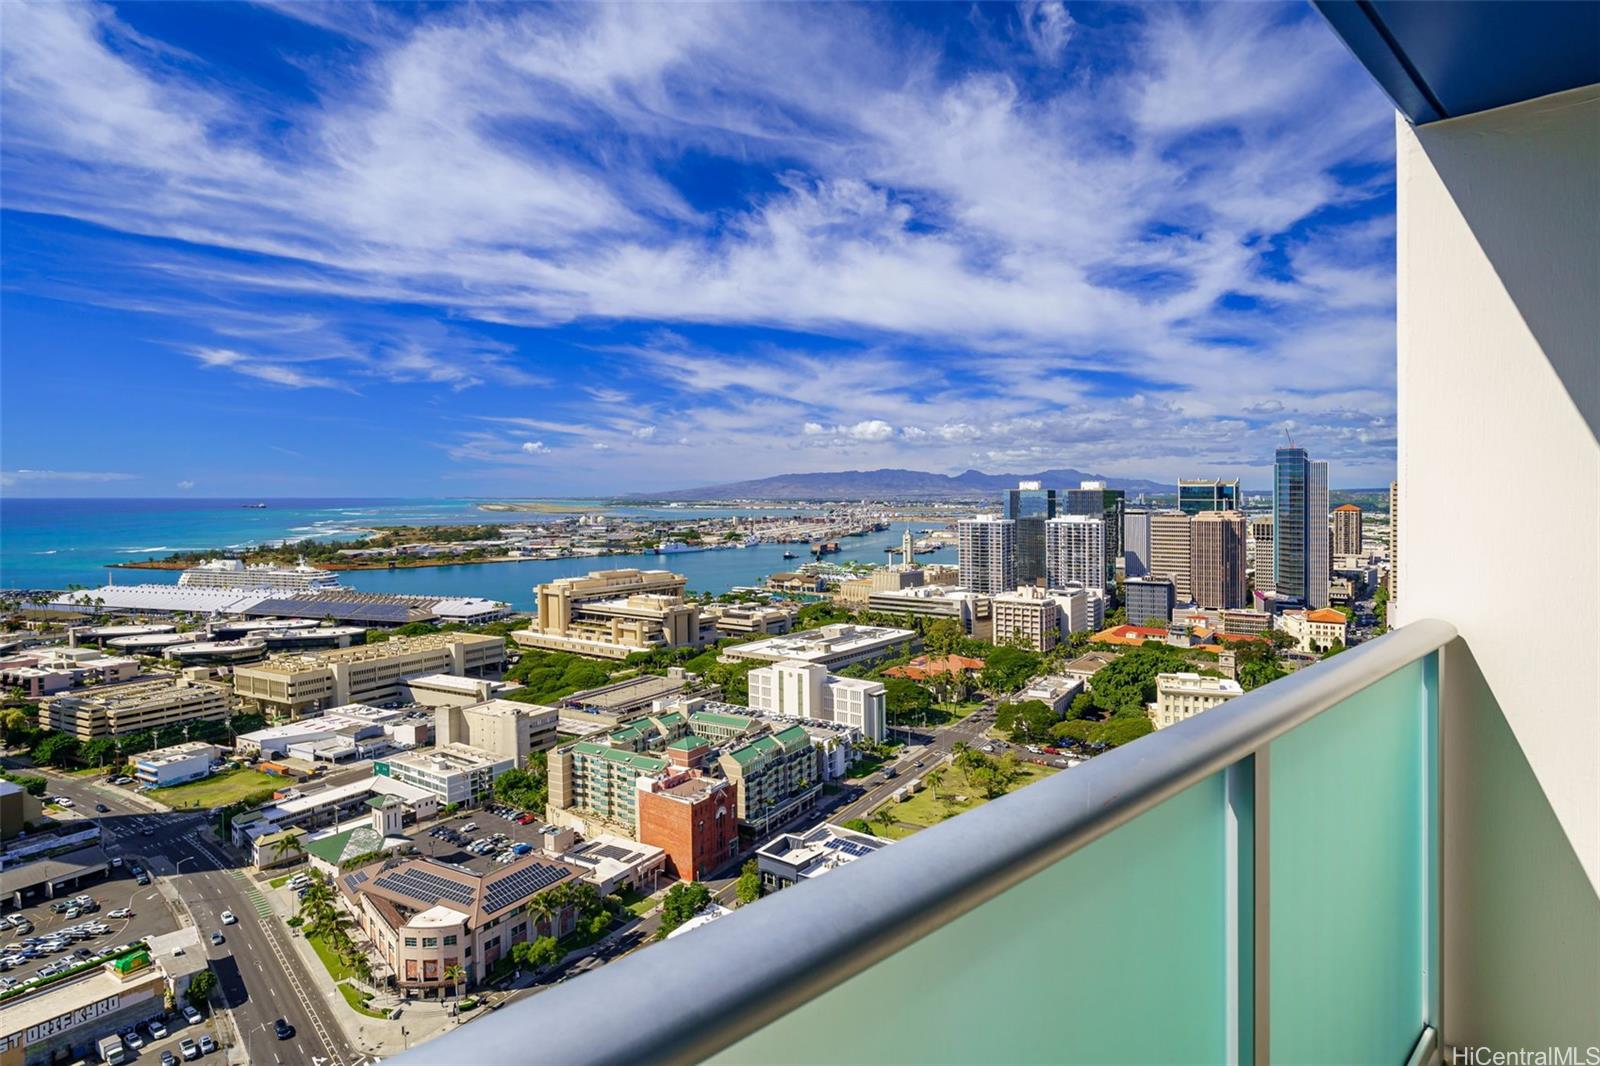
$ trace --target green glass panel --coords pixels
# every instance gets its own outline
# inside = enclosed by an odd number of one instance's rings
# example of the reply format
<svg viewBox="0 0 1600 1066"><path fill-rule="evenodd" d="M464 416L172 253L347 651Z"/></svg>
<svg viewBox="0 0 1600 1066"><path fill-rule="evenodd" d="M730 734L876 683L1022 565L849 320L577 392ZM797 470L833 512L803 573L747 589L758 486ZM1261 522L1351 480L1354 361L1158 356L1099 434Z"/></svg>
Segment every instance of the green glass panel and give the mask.
<svg viewBox="0 0 1600 1066"><path fill-rule="evenodd" d="M1214 775L806 1004L714 1057L713 1062L766 1064L835 1062L988 1064L993 1063L1217 1063L1229 1059L1230 961L1228 812L1223 774Z"/></svg>
<svg viewBox="0 0 1600 1066"><path fill-rule="evenodd" d="M1432 907L1429 902L1432 801L1432 724L1425 700L1431 688L1431 659L1401 669L1275 741L1270 748L1270 1060L1275 1063L1397 1063L1405 1061L1428 1018L1428 987Z"/></svg>

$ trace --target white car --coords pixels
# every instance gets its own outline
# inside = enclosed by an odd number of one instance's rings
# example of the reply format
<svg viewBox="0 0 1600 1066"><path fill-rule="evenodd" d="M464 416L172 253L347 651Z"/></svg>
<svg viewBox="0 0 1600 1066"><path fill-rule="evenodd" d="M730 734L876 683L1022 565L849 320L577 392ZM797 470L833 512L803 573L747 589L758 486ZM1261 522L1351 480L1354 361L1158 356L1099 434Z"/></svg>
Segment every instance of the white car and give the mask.
<svg viewBox="0 0 1600 1066"><path fill-rule="evenodd" d="M236 924L237 918L231 910L224 910L219 917L224 925Z"/></svg>
<svg viewBox="0 0 1600 1066"><path fill-rule="evenodd" d="M56 797L56 804L65 808L71 808L75 806L74 801L67 797Z"/></svg>
<svg viewBox="0 0 1600 1066"><path fill-rule="evenodd" d="M133 916L131 909L125 907L123 908L118 908L109 912L107 916L114 919L120 919L129 918Z"/></svg>

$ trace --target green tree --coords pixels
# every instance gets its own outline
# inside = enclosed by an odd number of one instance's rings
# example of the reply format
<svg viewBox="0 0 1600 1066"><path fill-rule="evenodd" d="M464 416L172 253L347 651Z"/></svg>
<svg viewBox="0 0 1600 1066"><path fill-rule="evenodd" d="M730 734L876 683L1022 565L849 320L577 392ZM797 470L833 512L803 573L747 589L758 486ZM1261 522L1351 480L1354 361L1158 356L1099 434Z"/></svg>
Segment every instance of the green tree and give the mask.
<svg viewBox="0 0 1600 1066"><path fill-rule="evenodd" d="M950 618L941 618L931 623L925 632L923 643L928 652L937 656L946 656L957 652L966 638L966 631L958 620Z"/></svg>
<svg viewBox="0 0 1600 1066"><path fill-rule="evenodd" d="M857 817L838 823L844 828L853 830L857 832L871 834L872 832L870 825L865 819Z"/></svg>
<svg viewBox="0 0 1600 1066"><path fill-rule="evenodd" d="M187 1002L197 1008L202 1008L207 1004L210 994L216 986L217 980L213 972L208 968L196 973L191 977L184 996Z"/></svg>
<svg viewBox="0 0 1600 1066"><path fill-rule="evenodd" d="M1036 744L1047 743L1052 739L1050 731L1059 719L1049 706L1037 699L1018 703L1006 702L999 705L996 716L996 727L1007 732L1013 742L1021 744Z"/></svg>
<svg viewBox="0 0 1600 1066"><path fill-rule="evenodd" d="M79 760L81 745L77 738L65 733L51 732L38 742L32 750L32 754L35 760L51 766L62 767L74 765Z"/></svg>
<svg viewBox="0 0 1600 1066"><path fill-rule="evenodd" d="M735 892L737 903L742 906L756 901L761 897L762 889L760 874L756 859L750 859L744 864L737 882Z"/></svg>
<svg viewBox="0 0 1600 1066"><path fill-rule="evenodd" d="M886 709L889 720L897 724L907 724L926 721L928 715L933 709L934 702L932 694L926 687L906 678L892 677L884 679Z"/></svg>
<svg viewBox="0 0 1600 1066"><path fill-rule="evenodd" d="M86 766L102 767L115 762L117 747L116 742L109 738L98 738L84 743L81 750L80 757Z"/></svg>
<svg viewBox="0 0 1600 1066"><path fill-rule="evenodd" d="M532 940L518 943L512 947L512 957L517 964L537 971L554 964L564 956L556 938L549 936L540 936Z"/></svg>
<svg viewBox="0 0 1600 1066"><path fill-rule="evenodd" d="M444 967L443 976L445 981L451 986L455 996L459 998L462 984L466 981L466 972L462 966L453 963Z"/></svg>
<svg viewBox="0 0 1600 1066"><path fill-rule="evenodd" d="M663 939L672 931L694 916L711 902L711 891L706 885L696 882L679 882L669 889L663 901L660 926L656 935L656 939Z"/></svg>
<svg viewBox="0 0 1600 1066"><path fill-rule="evenodd" d="M1005 646L993 649L988 655L985 666L980 675L980 682L985 690L1000 693L1013 692L1020 688L1039 671L1042 664L1042 657L1036 653L1023 648Z"/></svg>

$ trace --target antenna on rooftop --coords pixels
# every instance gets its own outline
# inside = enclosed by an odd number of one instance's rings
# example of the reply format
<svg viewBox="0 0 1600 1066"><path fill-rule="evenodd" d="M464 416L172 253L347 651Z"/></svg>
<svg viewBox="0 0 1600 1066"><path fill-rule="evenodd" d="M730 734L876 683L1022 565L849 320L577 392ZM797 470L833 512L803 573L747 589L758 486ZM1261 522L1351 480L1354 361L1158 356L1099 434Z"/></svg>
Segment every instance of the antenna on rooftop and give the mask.
<svg viewBox="0 0 1600 1066"><path fill-rule="evenodd" d="M1283 430L1289 447L1294 447L1294 443L1288 427L1284 425Z"/></svg>

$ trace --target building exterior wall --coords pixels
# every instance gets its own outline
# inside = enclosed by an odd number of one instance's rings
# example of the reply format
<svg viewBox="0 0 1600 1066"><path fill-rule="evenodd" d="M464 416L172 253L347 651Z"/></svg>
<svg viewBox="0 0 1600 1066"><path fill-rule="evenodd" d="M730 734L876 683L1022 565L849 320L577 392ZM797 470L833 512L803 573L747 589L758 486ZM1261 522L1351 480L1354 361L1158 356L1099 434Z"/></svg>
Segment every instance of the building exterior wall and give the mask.
<svg viewBox="0 0 1600 1066"><path fill-rule="evenodd" d="M1179 601L1186 602L1190 599L1191 531L1192 517L1177 511L1164 511L1151 514L1151 559L1149 572L1151 576L1168 578L1173 582L1175 594Z"/></svg>
<svg viewBox="0 0 1600 1066"><path fill-rule="evenodd" d="M1047 521L1046 528L1048 585L1052 588L1064 588L1073 584L1094 588L1106 588L1105 519L1091 515L1066 515Z"/></svg>
<svg viewBox="0 0 1600 1066"><path fill-rule="evenodd" d="M1242 688L1237 682L1223 678L1213 678L1190 673L1157 674L1157 700L1151 710L1150 716L1156 729L1162 729L1194 716L1242 694Z"/></svg>
<svg viewBox="0 0 1600 1066"><path fill-rule="evenodd" d="M1142 510L1129 510L1124 515L1124 545L1123 550L1124 572L1127 577L1140 577L1149 573L1151 544L1150 539L1150 513Z"/></svg>
<svg viewBox="0 0 1600 1066"><path fill-rule="evenodd" d="M640 791L638 800L639 824L637 838L640 842L661 848L666 852L668 873L683 880L701 880L720 870L738 853L739 834L734 787L724 782L707 783L703 791L690 798L665 792Z"/></svg>
<svg viewBox="0 0 1600 1066"><path fill-rule="evenodd" d="M984 516L962 521L958 525L958 550L962 585L971 591L990 596L1016 587L1015 559L1017 538L1016 523L1009 519Z"/></svg>
<svg viewBox="0 0 1600 1066"><path fill-rule="evenodd" d="M1132 625L1147 625L1151 619L1158 619L1161 626L1171 621L1175 600L1175 591L1171 579L1163 577L1135 578L1131 577L1124 582L1124 597L1126 616Z"/></svg>
<svg viewBox="0 0 1600 1066"><path fill-rule="evenodd" d="M1191 522L1190 598L1199 606L1205 608L1243 608L1247 599L1247 530L1244 515L1236 511L1207 510L1197 514Z"/></svg>
<svg viewBox="0 0 1600 1066"><path fill-rule="evenodd" d="M1332 527L1332 556L1357 556L1363 553L1362 511L1357 505L1346 504L1332 510L1330 516Z"/></svg>
<svg viewBox="0 0 1600 1066"><path fill-rule="evenodd" d="M183 679L177 681L144 683L106 692L66 695L46 700L41 706L38 718L40 728L68 733L84 741L141 732L192 721L220 721L227 718L232 704L231 696L226 686Z"/></svg>
<svg viewBox="0 0 1600 1066"><path fill-rule="evenodd" d="M993 640L997 645L1019 640L1025 645L1038 652L1048 652L1059 643L1062 629L1060 605L1054 597L1038 587L1023 587L1016 591L995 597L992 602Z"/></svg>
<svg viewBox="0 0 1600 1066"><path fill-rule="evenodd" d="M1600 300L1600 185L1600 87L1589 87L1418 128L1397 119L1398 272L1398 564L1391 623L1441 618L1457 626L1462 639L1445 650L1437 687L1444 705L1443 979L1444 1044L1459 1047L1532 1048L1600 1046L1600 801L1600 703L1592 697L1600 670L1600 551ZM1557 566L1562 587L1584 591L1564 603L1563 626L1586 637L1554 650L1541 643L1525 615L1488 596L1472 575L1529 541L1532 501L1554 501L1559 521L1538 521L1538 557ZM1486 485L1515 486L1518 505L1470 508Z"/></svg>

